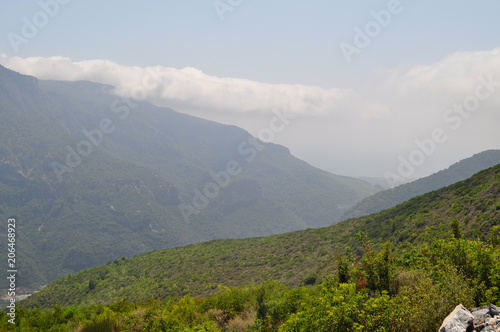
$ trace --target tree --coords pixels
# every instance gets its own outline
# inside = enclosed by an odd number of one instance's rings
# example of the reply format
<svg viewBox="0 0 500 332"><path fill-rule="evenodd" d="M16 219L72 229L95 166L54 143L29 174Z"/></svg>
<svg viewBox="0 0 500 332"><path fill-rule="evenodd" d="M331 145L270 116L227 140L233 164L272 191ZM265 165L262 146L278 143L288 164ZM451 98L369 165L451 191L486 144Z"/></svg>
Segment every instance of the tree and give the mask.
<svg viewBox="0 0 500 332"><path fill-rule="evenodd" d="M500 244L500 226L498 225L491 227L491 231L490 242L493 247L499 246Z"/></svg>
<svg viewBox="0 0 500 332"><path fill-rule="evenodd" d="M460 223L456 217L453 217L451 221L450 225L452 229L452 233L455 239L460 239L462 236L462 232L460 227Z"/></svg>

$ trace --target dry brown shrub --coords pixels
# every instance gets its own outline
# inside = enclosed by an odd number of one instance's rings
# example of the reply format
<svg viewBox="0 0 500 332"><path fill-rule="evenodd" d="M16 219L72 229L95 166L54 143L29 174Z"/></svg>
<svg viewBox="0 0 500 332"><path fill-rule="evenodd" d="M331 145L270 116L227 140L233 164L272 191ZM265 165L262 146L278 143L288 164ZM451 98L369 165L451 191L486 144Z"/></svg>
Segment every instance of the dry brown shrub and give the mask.
<svg viewBox="0 0 500 332"><path fill-rule="evenodd" d="M250 309L243 312L239 315L229 321L227 326L230 332L235 330L239 332L242 332L247 330L255 321L256 313L254 309Z"/></svg>
<svg viewBox="0 0 500 332"><path fill-rule="evenodd" d="M231 317L231 314L225 311L218 309L211 309L207 311L207 316L208 318L214 320L217 325L218 329L223 329L227 324Z"/></svg>

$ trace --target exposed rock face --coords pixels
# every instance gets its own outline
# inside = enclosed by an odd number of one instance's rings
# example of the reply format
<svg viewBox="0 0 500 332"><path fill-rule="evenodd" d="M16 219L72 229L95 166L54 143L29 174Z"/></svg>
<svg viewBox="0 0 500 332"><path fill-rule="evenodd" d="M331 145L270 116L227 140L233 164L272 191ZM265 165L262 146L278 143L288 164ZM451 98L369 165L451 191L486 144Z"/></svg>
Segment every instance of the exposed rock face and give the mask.
<svg viewBox="0 0 500 332"><path fill-rule="evenodd" d="M500 332L500 308L492 304L488 306L472 309L467 309L460 303L451 314L447 316L440 327L439 332L470 332L474 331L481 332Z"/></svg>

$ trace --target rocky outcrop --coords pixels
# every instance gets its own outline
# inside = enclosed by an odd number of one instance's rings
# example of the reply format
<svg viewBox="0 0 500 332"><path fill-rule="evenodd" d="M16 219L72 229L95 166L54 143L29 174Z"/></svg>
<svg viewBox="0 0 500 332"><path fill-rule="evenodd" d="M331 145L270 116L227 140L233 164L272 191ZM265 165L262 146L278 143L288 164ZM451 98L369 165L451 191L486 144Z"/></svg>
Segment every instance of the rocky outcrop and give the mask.
<svg viewBox="0 0 500 332"><path fill-rule="evenodd" d="M445 319L438 332L469 332L473 331L473 327L474 317L462 304L459 304Z"/></svg>
<svg viewBox="0 0 500 332"><path fill-rule="evenodd" d="M461 304L455 308L451 314L447 316L440 327L439 332L471 332L475 331L480 332L500 332L500 308L492 304L488 306L472 309L467 309Z"/></svg>

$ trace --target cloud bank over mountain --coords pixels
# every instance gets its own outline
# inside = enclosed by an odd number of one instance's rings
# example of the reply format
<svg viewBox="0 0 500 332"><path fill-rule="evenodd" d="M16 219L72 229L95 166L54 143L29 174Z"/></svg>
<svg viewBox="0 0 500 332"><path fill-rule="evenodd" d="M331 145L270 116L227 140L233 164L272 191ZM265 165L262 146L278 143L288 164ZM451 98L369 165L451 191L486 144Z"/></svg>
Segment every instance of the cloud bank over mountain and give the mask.
<svg viewBox="0 0 500 332"><path fill-rule="evenodd" d="M141 67L124 66L105 59L73 61L69 58L57 56L48 58L36 57L27 58L13 57L0 53L0 64L18 72L35 76L41 79L62 80L86 80L113 85L117 94L138 99L146 99L158 105L171 107L179 111L221 122L238 125L256 135L277 109L298 115L293 125L277 138L277 142L288 146L298 156L316 165L340 174L381 176L387 171L395 172L402 158L408 159L413 151L420 148L414 141L430 139L437 128L442 130L447 139L437 143L432 154L426 154L423 162L415 167L414 177L437 170L457 161L456 155L466 157L483 149L500 147L500 132L497 128L500 118L500 48L487 51L454 53L435 63L403 65L392 68L380 68L357 80L357 85L329 88L296 84L275 84L253 81L244 78L218 77L191 67L181 69L161 66Z"/></svg>
<svg viewBox="0 0 500 332"><path fill-rule="evenodd" d="M338 104L350 91L339 89L326 89L319 87L301 85L283 84L278 85L252 81L246 79L211 76L195 68L189 67L178 69L169 67L157 66L144 68L123 66L108 60L94 60L75 62L68 58L62 57L40 58L29 58L9 57L0 53L0 60L5 66L22 73L32 75L42 79L75 81L80 80L87 80L116 86L116 92L121 95L129 95L154 100L163 105L178 105L182 108L198 108L223 112L270 112L274 109L286 107L293 113L317 115L333 113L338 109Z"/></svg>

